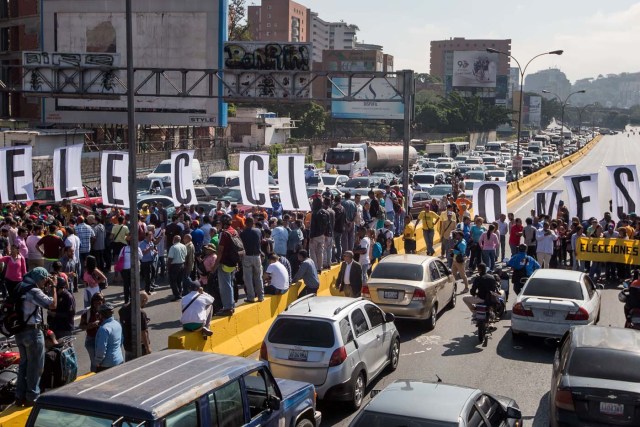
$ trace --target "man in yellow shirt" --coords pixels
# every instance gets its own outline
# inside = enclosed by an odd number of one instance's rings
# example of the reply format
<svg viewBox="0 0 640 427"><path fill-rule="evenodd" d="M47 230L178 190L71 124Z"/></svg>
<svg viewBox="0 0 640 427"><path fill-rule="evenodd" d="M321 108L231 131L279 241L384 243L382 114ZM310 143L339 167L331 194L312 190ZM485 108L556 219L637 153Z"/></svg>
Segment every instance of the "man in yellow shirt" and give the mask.
<svg viewBox="0 0 640 427"><path fill-rule="evenodd" d="M411 215L405 215L405 225L403 233L403 237L405 253L410 254L415 254L416 252L415 227L416 226L412 223L412 219Z"/></svg>
<svg viewBox="0 0 640 427"><path fill-rule="evenodd" d="M333 175L337 175L338 173L337 168L336 170L335 166L332 166L329 172L329 173Z"/></svg>
<svg viewBox="0 0 640 427"><path fill-rule="evenodd" d="M415 224L417 226L420 221L422 221L423 233L427 248L427 255L434 255L433 243L435 231L435 227L438 223L440 221L440 217L435 212L431 211L430 205L425 205L423 211L419 214Z"/></svg>

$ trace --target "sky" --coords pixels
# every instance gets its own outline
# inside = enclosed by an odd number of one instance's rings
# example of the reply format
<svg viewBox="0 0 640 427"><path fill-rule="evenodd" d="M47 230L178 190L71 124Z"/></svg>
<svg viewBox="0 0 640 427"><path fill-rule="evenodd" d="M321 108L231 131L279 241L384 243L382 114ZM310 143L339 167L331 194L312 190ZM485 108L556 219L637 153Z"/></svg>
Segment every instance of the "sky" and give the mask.
<svg viewBox="0 0 640 427"><path fill-rule="evenodd" d="M383 45L385 53L394 55L394 70L411 69L417 72L429 72L429 45L431 40L443 40L455 37L486 39L511 39L512 55L523 65L537 54L558 49L565 50L562 56L548 55L535 59L527 70L527 74L543 69L560 68L572 82L579 79L624 72L640 72L640 0L540 0L536 1L494 0L297 0L302 4L317 12L322 19L329 21L343 21L359 26L358 41Z"/></svg>

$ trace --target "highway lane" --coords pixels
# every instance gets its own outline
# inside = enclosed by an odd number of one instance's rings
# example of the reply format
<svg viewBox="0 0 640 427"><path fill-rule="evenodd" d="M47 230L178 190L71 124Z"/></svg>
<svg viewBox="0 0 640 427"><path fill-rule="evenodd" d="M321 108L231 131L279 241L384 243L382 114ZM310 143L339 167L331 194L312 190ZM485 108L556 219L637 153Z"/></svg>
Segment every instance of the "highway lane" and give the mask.
<svg viewBox="0 0 640 427"><path fill-rule="evenodd" d="M436 375L446 382L481 388L486 391L515 398L521 408L526 426L548 426L548 392L550 387L551 365L555 350L555 342L536 338L527 338L514 342L509 331L509 313L498 323L485 348L479 344L468 310L460 300L455 308L442 314L434 331L426 331L424 327L416 322L398 321L397 325L402 336L401 357L397 371L378 379L368 390L381 388L397 379L409 378L436 381ZM627 164L640 156L640 135L628 137L625 133L613 136L606 136L587 156L544 183L540 188L564 189L562 175L599 172L600 205L603 211L608 209L609 182L605 166L610 165ZM614 288L602 290L601 325L623 326L624 322L621 305L617 299L618 290ZM346 426L354 415L343 405L321 401L320 408L323 412L323 426ZM532 196L523 196L510 205L508 210L525 219L533 205ZM514 302L509 301L508 310Z"/></svg>

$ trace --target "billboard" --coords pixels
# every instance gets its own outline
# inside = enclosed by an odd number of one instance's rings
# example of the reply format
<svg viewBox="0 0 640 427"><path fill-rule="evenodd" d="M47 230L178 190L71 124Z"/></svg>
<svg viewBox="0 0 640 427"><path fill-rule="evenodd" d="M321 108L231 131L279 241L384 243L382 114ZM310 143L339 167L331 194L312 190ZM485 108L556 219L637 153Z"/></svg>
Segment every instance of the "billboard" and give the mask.
<svg viewBox="0 0 640 427"><path fill-rule="evenodd" d="M349 78L332 78L332 99L343 98L349 94L358 94L353 97L359 101L343 101L335 100L331 102L332 117L344 119L404 119L404 106L402 92L397 89L399 80L395 78L351 78L351 91L349 91ZM395 100L392 103L386 100Z"/></svg>
<svg viewBox="0 0 640 427"><path fill-rule="evenodd" d="M133 22L134 68L183 69L222 69L223 44L227 37L227 0L183 0L179 2L171 0L133 0ZM125 2L121 0L43 0L43 42L40 48L52 58L56 55L67 64L77 58L81 61L97 58L102 61L112 59L115 66L126 67L126 31ZM143 125L195 125L226 126L226 105L222 99L136 96L136 121ZM127 124L126 96L103 97L97 99L75 98L58 98L44 103L44 121L52 123ZM159 82L154 79L145 82L146 74L137 71L135 85L140 93L154 93L158 83L163 93L177 93L186 85L194 95L207 96L208 85L198 82L198 73L188 73L184 82L180 72L165 72ZM107 96L110 84L126 85L126 73L122 71L105 85L97 81L95 90L103 90ZM215 82L215 95L221 91L222 82ZM33 61L47 58L32 56Z"/></svg>
<svg viewBox="0 0 640 427"><path fill-rule="evenodd" d="M529 96L529 109L528 120L529 126L536 128L541 128L541 96Z"/></svg>
<svg viewBox="0 0 640 427"><path fill-rule="evenodd" d="M246 42L245 42L232 41L224 44L224 70L233 70L233 73L224 73L223 79L225 84L224 97L279 98L311 98L310 74L312 57L311 52L311 43ZM269 71L269 73L258 73L254 71Z"/></svg>
<svg viewBox="0 0 640 427"><path fill-rule="evenodd" d="M496 87L498 62L498 54L484 51L453 51L453 60L452 83L453 87L473 87L492 88Z"/></svg>

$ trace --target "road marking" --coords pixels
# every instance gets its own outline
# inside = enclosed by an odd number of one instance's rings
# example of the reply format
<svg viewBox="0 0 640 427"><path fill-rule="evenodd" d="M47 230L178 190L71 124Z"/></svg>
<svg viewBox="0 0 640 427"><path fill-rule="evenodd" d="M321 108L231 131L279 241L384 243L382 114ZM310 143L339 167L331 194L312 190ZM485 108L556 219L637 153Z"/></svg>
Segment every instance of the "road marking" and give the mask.
<svg viewBox="0 0 640 427"><path fill-rule="evenodd" d="M416 342L424 346L430 345L432 346L436 345L440 345L441 341L441 337L436 335L429 335L425 336L421 336L416 338Z"/></svg>

